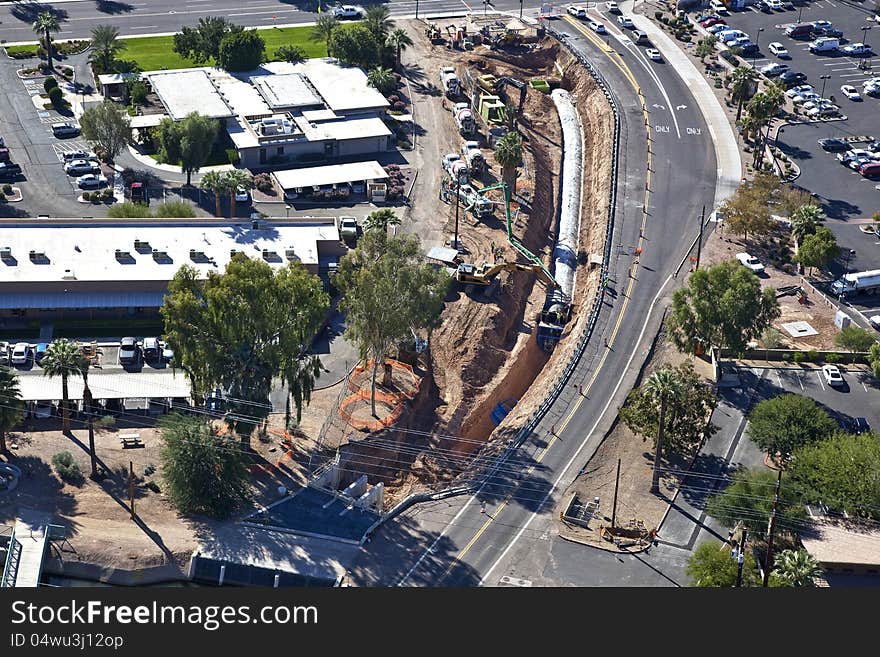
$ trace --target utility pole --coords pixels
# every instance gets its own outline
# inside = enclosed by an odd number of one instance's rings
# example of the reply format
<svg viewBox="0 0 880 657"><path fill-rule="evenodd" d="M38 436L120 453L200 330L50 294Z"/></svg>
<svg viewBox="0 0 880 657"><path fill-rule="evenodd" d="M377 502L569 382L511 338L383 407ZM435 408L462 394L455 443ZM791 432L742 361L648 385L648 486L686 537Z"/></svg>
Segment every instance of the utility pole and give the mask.
<svg viewBox="0 0 880 657"><path fill-rule="evenodd" d="M86 415L89 441L89 445L91 472L91 478L94 480L97 476L97 467L95 450L92 403L93 401L92 394L88 385L87 369L83 374L84 383L83 398L84 411Z"/></svg>
<svg viewBox="0 0 880 657"><path fill-rule="evenodd" d="M617 500L618 495L619 479L621 463L621 459L618 459L616 475L613 502L611 525L611 529L615 529Z"/></svg>
<svg viewBox="0 0 880 657"><path fill-rule="evenodd" d="M460 191L461 180L459 176L456 182L455 207L455 226L454 243L453 247L457 250L459 249L459 213Z"/></svg>
<svg viewBox="0 0 880 657"><path fill-rule="evenodd" d="M701 256L701 248L702 244L704 227L705 219L705 205L703 205L701 214L700 219L699 232L699 236L697 244L697 253L695 267L695 271L699 269L700 262Z"/></svg>
<svg viewBox="0 0 880 657"><path fill-rule="evenodd" d="M133 463L134 462L130 461L129 480L129 491L130 505L131 519L134 520L136 516L135 510L134 491L134 482Z"/></svg>
<svg viewBox="0 0 880 657"><path fill-rule="evenodd" d="M777 482L775 489L773 506L768 525L768 532L767 549L765 558L762 586L767 588L769 584L769 578L772 565L772 552L777 510L779 499L779 493L781 485L782 472L781 468L778 472Z"/></svg>
<svg viewBox="0 0 880 657"><path fill-rule="evenodd" d="M419 7L419 0L416 0L415 9L415 19L418 19Z"/></svg>
<svg viewBox="0 0 880 657"><path fill-rule="evenodd" d="M747 530L744 526L737 554L738 568L736 586L738 588L742 586L745 549L747 537Z"/></svg>

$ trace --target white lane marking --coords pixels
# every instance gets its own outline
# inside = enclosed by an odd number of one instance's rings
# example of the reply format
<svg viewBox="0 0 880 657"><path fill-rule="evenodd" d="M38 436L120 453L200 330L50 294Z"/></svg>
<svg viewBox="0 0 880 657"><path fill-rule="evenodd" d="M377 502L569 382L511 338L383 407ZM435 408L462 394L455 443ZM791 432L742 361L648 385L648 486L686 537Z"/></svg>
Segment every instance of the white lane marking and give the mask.
<svg viewBox="0 0 880 657"><path fill-rule="evenodd" d="M821 374L817 371L817 377L819 381L821 387L824 392L825 388L824 383L823 383Z"/></svg>
<svg viewBox="0 0 880 657"><path fill-rule="evenodd" d="M775 372L777 379L778 385L781 389L783 387L780 375L778 370L776 370Z"/></svg>
<svg viewBox="0 0 880 657"><path fill-rule="evenodd" d="M805 389L803 383L801 374L800 373L796 373L796 374L798 381L799 384L803 392Z"/></svg>
<svg viewBox="0 0 880 657"><path fill-rule="evenodd" d="M578 457L607 411L625 378L621 376L618 381L607 402L596 421L575 453L565 465L551 488L544 496L526 522L498 558L487 571L477 586L482 586L502 560L503 560L537 515L572 465ZM665 281L652 301L648 311L648 317L672 277L670 274ZM623 371L628 371L638 350L634 348ZM635 345L641 343L648 325L646 320Z"/></svg>

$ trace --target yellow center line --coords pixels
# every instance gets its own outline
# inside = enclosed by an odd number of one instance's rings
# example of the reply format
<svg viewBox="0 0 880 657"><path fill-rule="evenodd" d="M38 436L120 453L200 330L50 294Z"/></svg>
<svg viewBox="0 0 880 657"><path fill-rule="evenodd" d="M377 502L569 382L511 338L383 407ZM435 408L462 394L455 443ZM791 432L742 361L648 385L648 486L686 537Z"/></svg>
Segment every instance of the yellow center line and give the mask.
<svg viewBox="0 0 880 657"><path fill-rule="evenodd" d="M644 243L644 236L647 220L650 195L651 167L652 154L650 146L649 115L645 99L635 77L616 51L572 19L567 16L563 17L580 32L596 44L621 71L628 80L639 97L645 121L648 142L646 184L644 208L638 244L639 254ZM540 452L526 472L524 477L528 477L541 462L574 416L595 383L606 362L610 348L616 338L622 324L636 280L636 274L639 268L639 263L637 259L628 271L631 273L621 309L617 321L607 342L609 349L605 350L587 385L569 413L546 446ZM492 515L487 517L485 522L451 562L437 582L444 580L453 569L457 563L461 561L486 530L492 522L498 519L504 509L513 498L516 491L508 494Z"/></svg>

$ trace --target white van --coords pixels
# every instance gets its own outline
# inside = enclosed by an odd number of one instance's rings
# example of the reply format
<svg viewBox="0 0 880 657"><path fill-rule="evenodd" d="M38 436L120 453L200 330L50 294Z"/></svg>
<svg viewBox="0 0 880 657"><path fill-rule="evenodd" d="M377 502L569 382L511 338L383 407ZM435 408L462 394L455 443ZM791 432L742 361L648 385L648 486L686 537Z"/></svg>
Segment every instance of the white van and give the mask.
<svg viewBox="0 0 880 657"><path fill-rule="evenodd" d="M728 14L728 10L725 4L720 0L712 0L710 4L711 10L723 16Z"/></svg>
<svg viewBox="0 0 880 657"><path fill-rule="evenodd" d="M810 52L815 53L833 52L839 50L839 39L832 37L821 37L816 39L809 44L809 48Z"/></svg>

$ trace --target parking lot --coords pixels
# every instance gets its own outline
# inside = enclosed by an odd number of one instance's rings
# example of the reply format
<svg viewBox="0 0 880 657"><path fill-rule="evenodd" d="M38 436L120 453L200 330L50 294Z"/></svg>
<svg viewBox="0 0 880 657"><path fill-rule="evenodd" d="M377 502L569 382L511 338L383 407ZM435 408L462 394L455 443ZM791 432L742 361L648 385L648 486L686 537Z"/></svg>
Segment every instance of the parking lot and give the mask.
<svg viewBox="0 0 880 657"><path fill-rule="evenodd" d="M863 81L880 76L880 67L873 66L870 57L845 56L842 52L818 55L809 53L809 38L793 39L783 33L787 25L823 20L829 21L844 33L843 45L862 42L880 47L880 24L874 21L873 3L854 5L828 0L820 0L783 11L764 12L752 7L731 14L724 18L729 25L746 33L759 47L759 52L746 60L758 68L772 62L786 63L791 70L804 73L816 92L838 105L846 119L782 126L778 135L779 147L802 169L797 184L817 194L823 200L828 217L844 220L870 217L880 204L880 190L875 188L879 181L867 180L837 161L836 154L823 151L815 140L824 137L880 137L880 98L863 95L863 101L850 101L840 92L841 85L852 85L861 91ZM767 47L772 42L781 42L789 52L792 59L783 60L774 56ZM872 263L868 263L868 252L863 256L865 268L880 268L880 250L875 250ZM860 29L865 26L872 28L864 32ZM858 142L854 147L865 145Z"/></svg>

